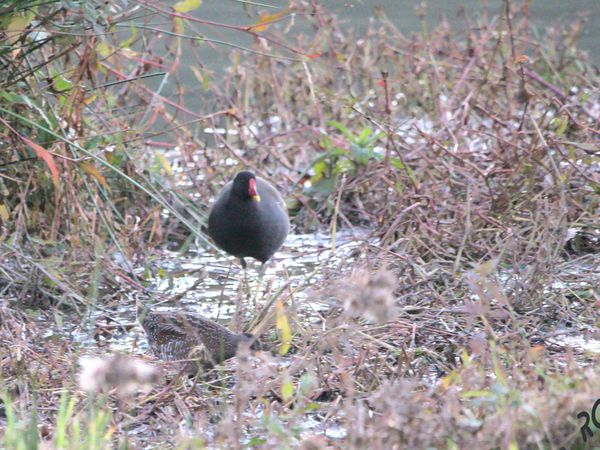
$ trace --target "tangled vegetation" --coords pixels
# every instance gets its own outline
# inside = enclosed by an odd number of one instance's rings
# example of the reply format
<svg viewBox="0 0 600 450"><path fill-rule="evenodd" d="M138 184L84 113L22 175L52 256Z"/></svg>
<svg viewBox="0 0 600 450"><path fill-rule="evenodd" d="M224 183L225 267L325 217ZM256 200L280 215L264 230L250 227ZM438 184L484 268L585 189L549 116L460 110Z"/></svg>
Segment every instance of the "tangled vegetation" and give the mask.
<svg viewBox="0 0 600 450"><path fill-rule="evenodd" d="M599 355L568 344L561 337L597 338L600 274L600 74L575 47L580 25L540 32L531 27L524 7L504 0L501 15L465 16L461 31L444 24L407 37L380 10L364 36L343 28L319 1L303 0L273 11L245 2L249 25L214 24L201 18L199 1L80 2L11 0L0 5L0 356L1 436L4 448L126 448L171 446L178 448L584 448L581 411L591 412L600 389L600 377L594 367ZM137 326L117 318L118 307L134 306L129 294L152 291L157 280L176 279L177 273L157 263L167 255L216 254L202 230L206 208L224 183L243 167L269 178L286 196L295 233L328 232L332 257L318 262L313 271L263 285L255 300L238 291L231 327L253 326L274 346L273 354L239 355L238 360L192 380L167 370L159 381L153 368L162 366L148 355L115 382L134 383L94 394L77 384L78 358L91 352L82 343L48 334L48 328L70 324L99 344L94 353L107 353L101 339L116 333L133 333ZM202 33L212 26L253 41L246 49L230 43L225 74L204 65L198 49L223 45ZM345 258L335 259L340 232L369 230ZM160 296L182 298L196 287L180 294L162 290ZM88 373L108 371L101 358ZM585 439L599 439L593 420ZM128 389L151 380L147 390Z"/></svg>

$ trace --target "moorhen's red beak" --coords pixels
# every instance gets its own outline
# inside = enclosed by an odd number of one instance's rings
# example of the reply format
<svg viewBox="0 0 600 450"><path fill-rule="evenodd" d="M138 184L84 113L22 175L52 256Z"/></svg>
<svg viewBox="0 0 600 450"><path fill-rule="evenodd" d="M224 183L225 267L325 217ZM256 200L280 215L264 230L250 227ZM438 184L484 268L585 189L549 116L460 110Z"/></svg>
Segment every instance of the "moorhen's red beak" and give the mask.
<svg viewBox="0 0 600 450"><path fill-rule="evenodd" d="M256 180L254 179L250 179L249 182L249 195L254 201L259 202L261 200L256 187Z"/></svg>

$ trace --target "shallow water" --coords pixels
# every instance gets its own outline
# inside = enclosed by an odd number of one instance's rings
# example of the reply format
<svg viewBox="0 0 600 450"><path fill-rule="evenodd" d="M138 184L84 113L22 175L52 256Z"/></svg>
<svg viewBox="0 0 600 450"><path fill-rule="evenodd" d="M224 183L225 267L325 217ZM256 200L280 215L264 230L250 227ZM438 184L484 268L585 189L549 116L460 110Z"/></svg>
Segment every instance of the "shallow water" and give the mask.
<svg viewBox="0 0 600 450"><path fill-rule="evenodd" d="M332 305L324 299L306 298L311 286L319 287L325 273L334 271L338 274L350 270L362 246L377 243L370 230L358 228L335 233L336 247L332 252L332 235L325 233L289 235L284 246L267 265L261 282L258 278L259 262L248 260L247 280L249 287L245 288L244 273L237 260L201 244L184 253L164 251L161 257L151 263L151 272L161 275L150 279L150 288L159 296L170 298L176 295L182 295L177 302L157 303L156 310L181 309L203 315L230 326L237 311L249 320L267 300L285 285L286 289L278 294L280 299L292 298L295 310L301 313L303 319L309 320ZM103 354L116 351L137 354L148 353L144 332L136 322L134 297L119 299L115 306L98 310L85 320L74 314L51 317L40 315L37 321L39 326L46 330L45 337L49 339L68 340L81 347L84 353ZM592 353L600 353L600 340L585 338L580 329L566 330L558 326L550 343ZM574 281L582 271L595 271L596 267L583 260L574 262L566 261L560 269L561 276L549 286L547 290L586 289ZM509 286L514 282L512 272L504 270L497 275L502 285ZM141 275L145 268L133 269ZM242 324L237 321L234 325L241 329ZM98 328L106 331L98 334Z"/></svg>
<svg viewBox="0 0 600 450"><path fill-rule="evenodd" d="M238 310L243 309L245 318L249 316L283 286L288 285L280 297L292 296L295 308L310 315L312 310L318 310L329 306L316 299L306 299L305 289L294 291L298 286L318 284L324 272L334 270L338 273L351 267L356 250L370 241L370 230L358 229L337 232L335 238L335 251L332 250L332 235L324 233L289 235L283 247L267 265L261 282L258 277L259 263L248 259L247 279L249 288L245 288L244 273L237 260L207 247L196 247L184 253L165 251L162 256L151 263L151 272L158 274L150 280L150 289L156 293L156 310L167 310L180 309L200 314L228 325ZM133 293L117 300L115 306L96 311L83 321L75 314L62 316L60 321L44 317L38 317L38 324L46 329L45 337L49 339L68 339L90 354L107 353L115 351L138 354L146 352L147 348L143 331L136 321ZM177 295L183 295L177 302L158 303L159 297L170 298ZM140 275L145 270L141 267L133 270ZM90 322L95 333L90 333ZM108 330L98 334L98 329Z"/></svg>
<svg viewBox="0 0 600 450"><path fill-rule="evenodd" d="M563 346L581 350L581 351L595 354L600 352L600 340L592 338L586 338L580 334L571 334L563 337L554 339L553 342Z"/></svg>

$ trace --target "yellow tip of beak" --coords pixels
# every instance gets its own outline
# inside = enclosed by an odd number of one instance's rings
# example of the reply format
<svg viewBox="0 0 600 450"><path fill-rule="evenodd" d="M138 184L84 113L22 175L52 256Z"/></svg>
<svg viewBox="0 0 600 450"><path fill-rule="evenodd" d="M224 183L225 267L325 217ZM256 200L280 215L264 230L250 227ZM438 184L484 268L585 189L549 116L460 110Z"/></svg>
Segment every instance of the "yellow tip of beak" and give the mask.
<svg viewBox="0 0 600 450"><path fill-rule="evenodd" d="M258 194L253 196L252 195L252 199L257 202L260 202L261 200L260 196Z"/></svg>

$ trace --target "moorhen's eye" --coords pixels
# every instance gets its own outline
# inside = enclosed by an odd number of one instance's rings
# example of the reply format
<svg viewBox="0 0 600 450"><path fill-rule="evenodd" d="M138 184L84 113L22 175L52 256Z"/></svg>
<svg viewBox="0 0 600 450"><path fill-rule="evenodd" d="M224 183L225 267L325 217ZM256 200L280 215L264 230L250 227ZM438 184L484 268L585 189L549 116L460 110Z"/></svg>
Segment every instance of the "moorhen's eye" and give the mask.
<svg viewBox="0 0 600 450"><path fill-rule="evenodd" d="M281 247L287 236L289 228L289 222L287 210L284 200L274 187L264 179L255 176L252 172L242 171L237 174L233 181L227 184L220 193L210 212L208 222L208 233L218 247L231 255L240 258L243 267L246 267L244 257L251 257L264 264Z"/></svg>

